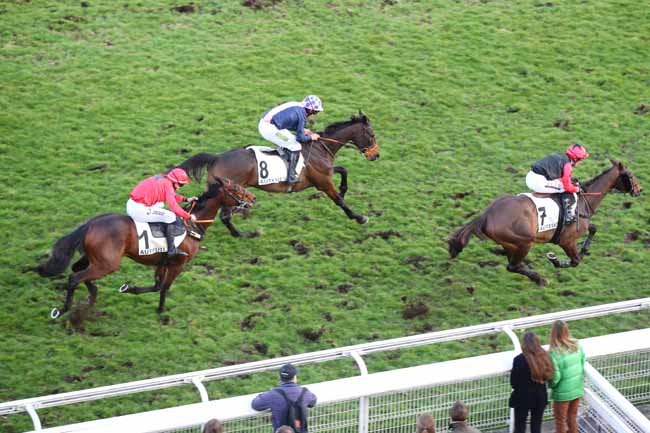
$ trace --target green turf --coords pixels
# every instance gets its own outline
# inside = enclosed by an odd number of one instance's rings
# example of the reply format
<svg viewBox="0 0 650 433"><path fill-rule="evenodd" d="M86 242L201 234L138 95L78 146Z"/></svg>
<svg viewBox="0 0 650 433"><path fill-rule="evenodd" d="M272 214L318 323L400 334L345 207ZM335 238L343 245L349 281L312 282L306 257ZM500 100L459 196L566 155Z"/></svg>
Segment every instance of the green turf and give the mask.
<svg viewBox="0 0 650 433"><path fill-rule="evenodd" d="M599 228L590 255L579 268L556 272L542 256L558 247L537 245L529 256L532 266L551 281L544 290L505 270L505 258L493 254L494 245L473 240L458 260L448 261L445 238L499 194L524 191L524 176L533 161L579 140L593 156L575 172L584 181L609 167L608 157L620 158L644 184L650 170L650 64L648 58L650 10L644 2L625 0L568 1L308 0L258 1L267 7L255 11L238 1L195 0L196 13L173 12L176 1L33 1L0 1L0 141L2 252L0 256L0 345L0 402L425 332L649 296L647 264L650 242L647 198L609 195L593 221ZM210 229L201 252L172 287L163 318L156 316L157 295L120 295L116 289L126 280L148 285L153 271L125 260L122 270L100 281L97 311L80 324L68 317L51 322L48 311L63 302L62 280L47 280L27 271L45 257L55 241L95 214L123 211L130 189L144 177L159 172L198 152L218 152L260 140L256 126L261 113L279 103L313 93L322 97L325 107L314 129L342 120L362 109L372 119L382 157L371 163L352 150L342 150L336 162L350 171L349 206L370 217L369 225L358 226L325 197L311 197L315 190L293 195L271 195L260 191L250 219L233 220L241 230L261 229L262 236L253 240L232 239L220 224ZM189 387L41 411L45 425L49 426L198 401L196 391ZM500 338L371 356L372 371L507 349L509 340ZM577 337L647 327L648 313L643 313L573 324ZM273 374L260 375L209 384L211 398L258 391L275 383ZM313 382L356 373L351 360L303 368L303 380ZM0 431L13 432L31 428L27 415L0 418ZM404 309L420 303L429 311L410 320L403 318ZM309 252L301 256L289 242L298 240ZM308 341L303 334L323 330L318 341ZM187 195L201 192L203 185L185 187ZM75 302L84 303L86 290L80 287Z"/></svg>

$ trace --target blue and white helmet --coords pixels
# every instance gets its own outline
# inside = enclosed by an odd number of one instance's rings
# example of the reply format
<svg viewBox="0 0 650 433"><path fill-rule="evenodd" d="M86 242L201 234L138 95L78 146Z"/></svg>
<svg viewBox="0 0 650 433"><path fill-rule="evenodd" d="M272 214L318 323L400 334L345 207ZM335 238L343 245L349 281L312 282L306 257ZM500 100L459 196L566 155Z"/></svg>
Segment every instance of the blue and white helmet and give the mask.
<svg viewBox="0 0 650 433"><path fill-rule="evenodd" d="M303 103L304 107L311 110L316 111L323 111L323 107L321 99L318 96L314 95L309 95L304 98Z"/></svg>

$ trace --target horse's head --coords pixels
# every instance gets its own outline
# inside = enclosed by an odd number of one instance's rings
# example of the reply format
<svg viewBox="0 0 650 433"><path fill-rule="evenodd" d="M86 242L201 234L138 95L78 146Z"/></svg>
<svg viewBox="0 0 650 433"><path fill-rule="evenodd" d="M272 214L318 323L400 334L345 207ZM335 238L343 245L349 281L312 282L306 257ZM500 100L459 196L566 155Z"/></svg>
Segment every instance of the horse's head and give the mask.
<svg viewBox="0 0 650 433"><path fill-rule="evenodd" d="M616 183L613 188L619 191L624 193L628 193L632 196L639 196L642 190L641 186L633 174L620 162L614 160L610 160L612 164L618 171L618 176L616 180Z"/></svg>
<svg viewBox="0 0 650 433"><path fill-rule="evenodd" d="M380 157L379 148L377 144L374 132L370 121L366 115L359 111L359 115L351 117L350 121L341 122L328 126L324 132L325 136L336 135L340 134L344 136L338 139L346 142L351 141L365 156L368 160L373 161Z"/></svg>
<svg viewBox="0 0 650 433"><path fill-rule="evenodd" d="M221 183L226 198L222 204L228 207L232 207L237 210L250 209L254 204L256 200L255 195L240 185L225 178L215 178L216 183Z"/></svg>
<svg viewBox="0 0 650 433"><path fill-rule="evenodd" d="M216 177L214 182L210 183L207 190L199 197L195 208L199 210L206 206L208 200L218 198L221 192L224 194L223 199L222 206L232 207L238 210L251 208L256 200L255 195L239 185L225 178L220 178Z"/></svg>

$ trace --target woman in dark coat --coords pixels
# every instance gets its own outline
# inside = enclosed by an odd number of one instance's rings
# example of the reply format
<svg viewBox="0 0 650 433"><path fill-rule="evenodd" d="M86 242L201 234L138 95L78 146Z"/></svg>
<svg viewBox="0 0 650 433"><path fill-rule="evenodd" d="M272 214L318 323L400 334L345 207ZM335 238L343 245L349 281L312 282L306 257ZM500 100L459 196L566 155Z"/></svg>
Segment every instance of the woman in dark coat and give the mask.
<svg viewBox="0 0 650 433"><path fill-rule="evenodd" d="M508 405L514 409L515 417L515 433L525 433L528 413L531 415L530 428L531 433L540 433L543 414L548 401L546 381L550 380L553 376L553 365L549 354L543 349L537 336L531 332L524 334L522 345L522 353L514 357L510 378L510 382L513 389Z"/></svg>

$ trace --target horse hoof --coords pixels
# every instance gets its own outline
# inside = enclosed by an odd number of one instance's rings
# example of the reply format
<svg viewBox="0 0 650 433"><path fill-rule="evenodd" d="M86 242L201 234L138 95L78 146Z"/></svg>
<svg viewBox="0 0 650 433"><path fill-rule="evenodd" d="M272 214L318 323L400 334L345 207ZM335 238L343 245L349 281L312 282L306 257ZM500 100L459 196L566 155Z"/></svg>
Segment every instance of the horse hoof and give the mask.
<svg viewBox="0 0 650 433"><path fill-rule="evenodd" d="M357 222L362 225L368 223L369 219L367 216L364 216L362 215L357 218Z"/></svg>
<svg viewBox="0 0 650 433"><path fill-rule="evenodd" d="M537 284L541 288L545 287L548 283L548 280L544 278L540 278L540 279Z"/></svg>
<svg viewBox="0 0 650 433"><path fill-rule="evenodd" d="M51 311L50 315L51 319L55 319L59 317L61 315L60 311L56 308L53 308Z"/></svg>
<svg viewBox="0 0 650 433"><path fill-rule="evenodd" d="M129 290L129 286L128 283L124 283L119 289L120 294L121 293L125 293Z"/></svg>
<svg viewBox="0 0 650 433"><path fill-rule="evenodd" d="M552 252L548 252L546 255L547 259L551 260L549 261L553 261L557 260L557 258L556 254Z"/></svg>

